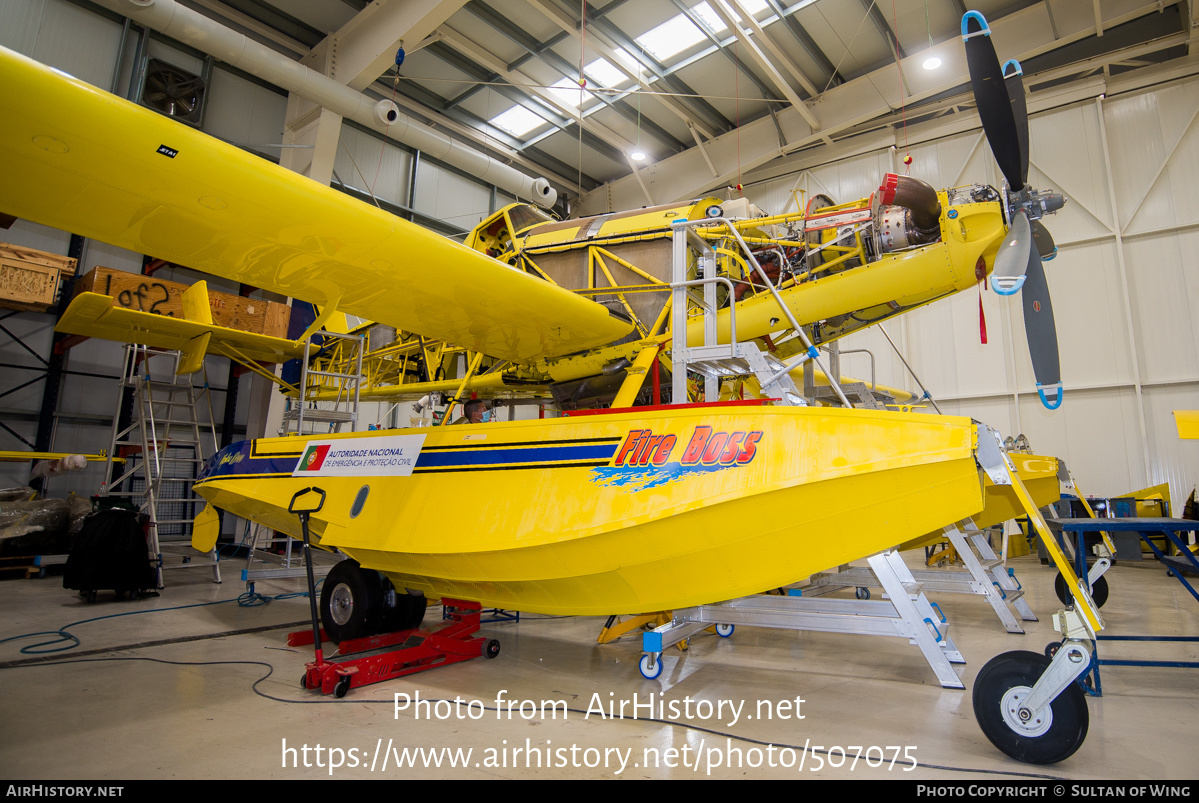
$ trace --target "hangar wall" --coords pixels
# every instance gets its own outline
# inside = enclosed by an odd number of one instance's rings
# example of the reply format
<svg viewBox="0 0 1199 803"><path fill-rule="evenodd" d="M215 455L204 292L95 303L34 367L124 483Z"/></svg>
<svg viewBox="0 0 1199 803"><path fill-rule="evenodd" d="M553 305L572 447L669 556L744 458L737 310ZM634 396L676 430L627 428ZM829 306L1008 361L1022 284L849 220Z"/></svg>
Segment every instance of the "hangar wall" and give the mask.
<svg viewBox="0 0 1199 803"><path fill-rule="evenodd" d="M1054 188L1068 195L1066 208L1045 220L1059 247L1059 256L1046 264L1059 341L1066 400L1058 411L1045 410L1038 399L1027 350L1019 299L981 292L989 343L980 344L979 291L968 291L907 314L886 327L944 412L974 416L1009 434L1025 433L1034 448L1064 458L1086 494L1115 495L1168 481L1177 510L1199 480L1199 442L1179 440L1170 411L1199 407L1199 205L1193 188L1199 184L1199 79L1192 78L1112 98L1094 99L1033 116L1030 121L1030 183L1039 189ZM769 213L794 209L793 189L803 199L822 192L841 202L867 196L879 186L883 172L903 172L903 152L885 149L746 185L745 194ZM1003 181L980 129L913 145L910 174L939 187ZM868 348L876 357L879 383L917 388L881 333L869 330L844 339L842 349ZM866 355L846 355L842 371L857 377L869 377L871 363Z"/></svg>

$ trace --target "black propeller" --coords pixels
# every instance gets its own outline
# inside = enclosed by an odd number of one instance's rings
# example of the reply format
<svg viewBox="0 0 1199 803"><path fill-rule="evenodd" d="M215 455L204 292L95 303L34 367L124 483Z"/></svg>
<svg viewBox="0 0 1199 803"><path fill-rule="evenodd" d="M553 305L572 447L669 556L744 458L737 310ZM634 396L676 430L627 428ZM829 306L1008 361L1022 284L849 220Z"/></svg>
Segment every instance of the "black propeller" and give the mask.
<svg viewBox="0 0 1199 803"><path fill-rule="evenodd" d="M1048 409L1056 409L1062 401L1058 348L1051 302L1042 259L1052 259L1057 252L1052 238L1040 219L1043 214L1055 212L1065 203L1061 194L1036 192L1027 186L1028 160L1028 118L1020 64L1011 59L1001 67L990 37L990 29L984 16L978 11L969 11L962 18L962 32L973 91L986 137L1007 184L1002 194L1010 228L996 257L990 284L997 293L1010 295L1022 290L1026 334L1035 377L1042 402Z"/></svg>

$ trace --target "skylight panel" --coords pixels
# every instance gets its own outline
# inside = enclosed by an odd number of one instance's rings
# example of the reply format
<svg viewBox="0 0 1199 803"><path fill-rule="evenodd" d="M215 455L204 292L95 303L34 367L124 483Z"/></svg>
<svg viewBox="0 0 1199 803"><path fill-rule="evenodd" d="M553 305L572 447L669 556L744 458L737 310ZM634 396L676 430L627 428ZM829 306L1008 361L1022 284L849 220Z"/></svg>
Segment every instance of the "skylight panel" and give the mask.
<svg viewBox="0 0 1199 803"><path fill-rule="evenodd" d="M692 11L716 34L726 33L728 29L722 18L713 10L707 1L692 7ZM755 17L768 8L767 0L740 0L740 5L748 13ZM733 10L730 3L729 9Z"/></svg>
<svg viewBox="0 0 1199 803"><path fill-rule="evenodd" d="M659 62L664 62L673 56L697 44L706 38L703 32L681 13L635 39L639 44Z"/></svg>
<svg viewBox="0 0 1199 803"><path fill-rule="evenodd" d="M707 2L703 2L691 8L692 10L713 32L719 34L727 30L727 26L722 19L710 6Z"/></svg>
<svg viewBox="0 0 1199 803"><path fill-rule="evenodd" d="M596 80L602 87L615 88L632 80L604 58L599 58L584 67L584 73L587 77Z"/></svg>
<svg viewBox="0 0 1199 803"><path fill-rule="evenodd" d="M549 87L548 91L564 103L576 108L581 105L580 97L584 103L594 98L589 92L581 92L577 82L568 78L564 78Z"/></svg>
<svg viewBox="0 0 1199 803"><path fill-rule="evenodd" d="M516 137L522 137L547 121L522 106L517 105L491 119L491 123Z"/></svg>

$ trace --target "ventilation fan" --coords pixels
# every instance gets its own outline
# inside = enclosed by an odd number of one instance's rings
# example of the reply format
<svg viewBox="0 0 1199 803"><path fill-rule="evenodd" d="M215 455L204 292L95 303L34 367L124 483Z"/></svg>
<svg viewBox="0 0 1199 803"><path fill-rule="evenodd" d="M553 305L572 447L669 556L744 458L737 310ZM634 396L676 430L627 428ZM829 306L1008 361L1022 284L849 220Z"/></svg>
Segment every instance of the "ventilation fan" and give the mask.
<svg viewBox="0 0 1199 803"><path fill-rule="evenodd" d="M140 101L144 105L172 118L194 125L199 125L201 121L206 83L204 79L168 63L155 59L148 59L146 66Z"/></svg>

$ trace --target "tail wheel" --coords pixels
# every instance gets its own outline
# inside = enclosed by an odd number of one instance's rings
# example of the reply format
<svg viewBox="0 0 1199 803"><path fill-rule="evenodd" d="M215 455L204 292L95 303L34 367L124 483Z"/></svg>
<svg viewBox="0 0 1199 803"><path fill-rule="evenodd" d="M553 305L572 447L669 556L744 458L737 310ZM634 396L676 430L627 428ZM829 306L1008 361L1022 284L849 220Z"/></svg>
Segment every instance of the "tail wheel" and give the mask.
<svg viewBox="0 0 1199 803"><path fill-rule="evenodd" d="M1103 607L1109 597L1109 590L1106 577L1101 576L1095 581L1090 590L1091 596L1097 607ZM1073 604L1073 596L1062 574L1059 572L1056 577L1054 586L1056 595L1063 604L1068 605Z"/></svg>
<svg viewBox="0 0 1199 803"><path fill-rule="evenodd" d="M369 636L378 633L383 609L383 589L377 572L363 569L355 560L344 560L333 567L325 578L321 593L320 608L322 624L330 640L338 642Z"/></svg>
<svg viewBox="0 0 1199 803"><path fill-rule="evenodd" d="M1073 682L1041 712L1033 714L1023 707L1034 685L1051 663L1048 657L1029 651L1013 651L996 656L983 667L975 680L972 699L975 716L982 731L995 746L1012 758L1034 764L1051 764L1059 762L1074 754L1085 739L1089 724L1089 713L1084 692Z"/></svg>

